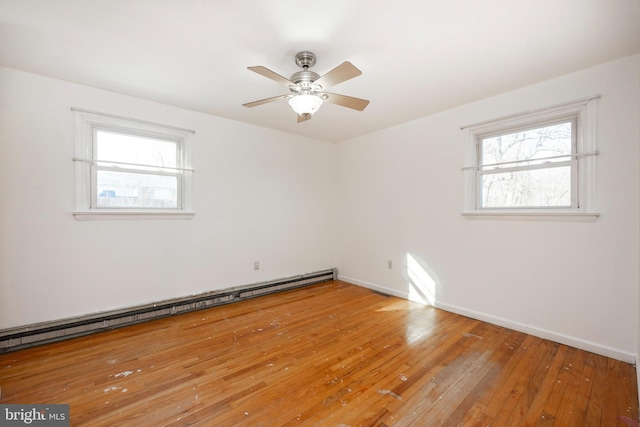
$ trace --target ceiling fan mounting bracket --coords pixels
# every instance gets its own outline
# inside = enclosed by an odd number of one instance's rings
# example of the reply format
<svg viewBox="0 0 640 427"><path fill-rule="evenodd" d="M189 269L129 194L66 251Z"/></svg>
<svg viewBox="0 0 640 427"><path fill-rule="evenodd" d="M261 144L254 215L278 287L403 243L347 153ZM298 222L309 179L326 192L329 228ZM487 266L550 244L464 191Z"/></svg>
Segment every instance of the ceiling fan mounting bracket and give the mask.
<svg viewBox="0 0 640 427"><path fill-rule="evenodd" d="M316 62L316 56L314 53L307 51L303 51L296 54L295 59L295 63L300 67L306 70L310 67L314 66Z"/></svg>

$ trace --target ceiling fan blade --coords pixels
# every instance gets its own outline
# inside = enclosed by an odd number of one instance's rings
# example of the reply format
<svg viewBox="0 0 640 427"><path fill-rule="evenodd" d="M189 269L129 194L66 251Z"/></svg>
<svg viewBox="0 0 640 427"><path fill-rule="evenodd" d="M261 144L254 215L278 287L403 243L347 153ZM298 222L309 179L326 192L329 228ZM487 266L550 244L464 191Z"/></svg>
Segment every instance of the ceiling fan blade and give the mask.
<svg viewBox="0 0 640 427"><path fill-rule="evenodd" d="M350 79L358 76L362 74L362 72L348 61L347 61L336 67L324 75L313 83L319 85L324 89L325 89L343 82Z"/></svg>
<svg viewBox="0 0 640 427"><path fill-rule="evenodd" d="M366 108L369 103L368 100L342 95L330 93L324 93L327 97L325 101L345 107L360 111L362 111Z"/></svg>
<svg viewBox="0 0 640 427"><path fill-rule="evenodd" d="M251 66L253 67L248 67L248 69L261 75L271 79L286 86L291 86L291 85L295 86L295 84L288 79L272 71L265 67L261 66Z"/></svg>
<svg viewBox="0 0 640 427"><path fill-rule="evenodd" d="M312 115L310 114L301 114L303 115L298 115L297 119L297 123L299 123L307 121L311 119L312 117Z"/></svg>
<svg viewBox="0 0 640 427"><path fill-rule="evenodd" d="M277 101L282 99L286 99L290 97L292 95L286 94L288 95L282 95L274 97L264 99L251 102L243 104L244 107L253 107Z"/></svg>

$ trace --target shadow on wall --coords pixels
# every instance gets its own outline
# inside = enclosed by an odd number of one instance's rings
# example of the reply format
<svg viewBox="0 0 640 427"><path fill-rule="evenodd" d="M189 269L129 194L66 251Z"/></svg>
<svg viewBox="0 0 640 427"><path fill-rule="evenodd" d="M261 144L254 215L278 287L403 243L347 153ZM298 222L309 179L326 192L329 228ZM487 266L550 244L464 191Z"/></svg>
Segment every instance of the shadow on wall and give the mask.
<svg viewBox="0 0 640 427"><path fill-rule="evenodd" d="M438 282L437 278L428 265L415 256L407 252L406 259L406 277L408 285L408 299L417 302L433 306L436 301L436 293Z"/></svg>

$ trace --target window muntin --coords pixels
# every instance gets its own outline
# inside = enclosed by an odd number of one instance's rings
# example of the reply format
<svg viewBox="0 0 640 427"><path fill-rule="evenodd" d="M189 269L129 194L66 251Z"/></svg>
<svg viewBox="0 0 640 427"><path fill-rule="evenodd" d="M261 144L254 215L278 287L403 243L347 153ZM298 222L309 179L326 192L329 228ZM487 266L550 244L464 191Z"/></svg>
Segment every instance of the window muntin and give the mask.
<svg viewBox="0 0 640 427"><path fill-rule="evenodd" d="M479 209L532 208L577 208L577 204L576 117L570 117L555 122L526 127L522 129L505 131L496 134L478 135L477 140L477 205Z"/></svg>

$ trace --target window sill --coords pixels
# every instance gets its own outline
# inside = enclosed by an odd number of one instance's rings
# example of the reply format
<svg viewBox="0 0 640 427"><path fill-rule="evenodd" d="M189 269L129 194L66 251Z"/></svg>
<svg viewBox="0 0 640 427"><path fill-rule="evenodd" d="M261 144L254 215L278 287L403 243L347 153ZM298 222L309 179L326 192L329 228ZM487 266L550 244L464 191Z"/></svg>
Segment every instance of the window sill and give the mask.
<svg viewBox="0 0 640 427"><path fill-rule="evenodd" d="M79 221L108 220L191 220L195 214L192 212L159 212L155 211L145 212L123 212L101 211L88 211L84 212L73 212L75 219Z"/></svg>
<svg viewBox="0 0 640 427"><path fill-rule="evenodd" d="M481 220L509 220L532 221L558 221L581 222L595 222L600 214L588 212L571 212L555 211L551 212L529 211L514 212L514 211L469 211L461 213L466 219Z"/></svg>

